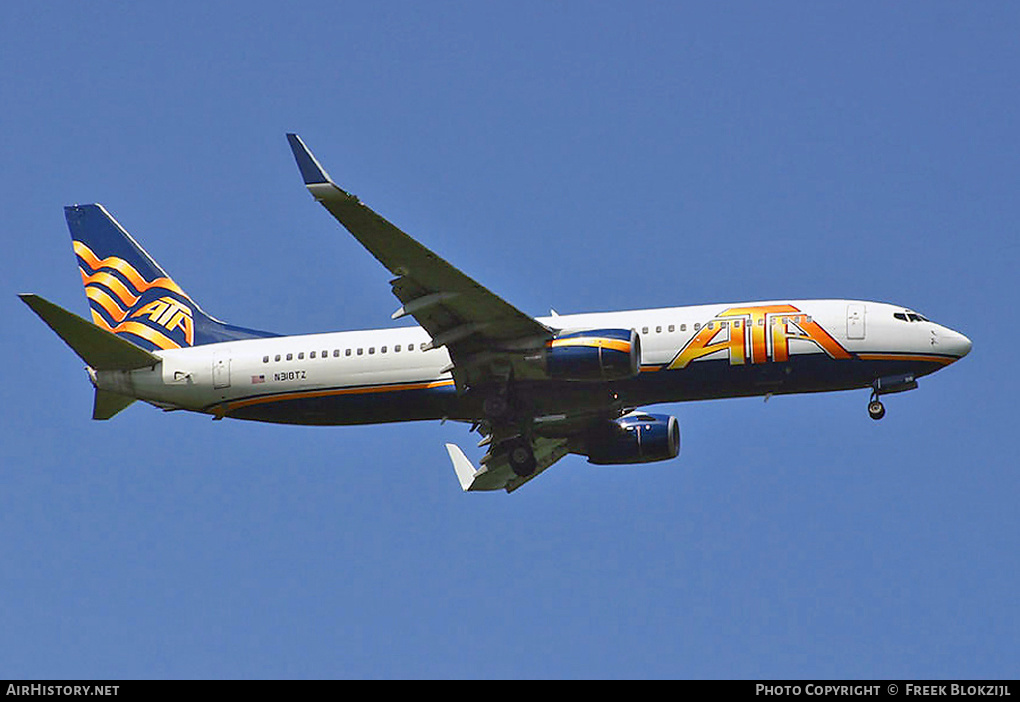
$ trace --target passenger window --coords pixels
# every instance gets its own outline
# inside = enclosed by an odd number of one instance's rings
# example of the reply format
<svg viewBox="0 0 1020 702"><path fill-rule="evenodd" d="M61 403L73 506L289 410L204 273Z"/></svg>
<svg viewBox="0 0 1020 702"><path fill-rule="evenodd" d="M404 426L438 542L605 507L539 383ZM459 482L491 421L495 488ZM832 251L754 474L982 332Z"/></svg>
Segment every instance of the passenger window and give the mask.
<svg viewBox="0 0 1020 702"><path fill-rule="evenodd" d="M303 360L304 358L304 352L299 352L298 354L298 358L299 360Z"/></svg>
<svg viewBox="0 0 1020 702"><path fill-rule="evenodd" d="M339 349L335 349L333 352L333 357L339 357L340 355L340 351Z"/></svg>
<svg viewBox="0 0 1020 702"><path fill-rule="evenodd" d="M423 343L420 344L420 350L423 351L425 350L427 344L423 342Z"/></svg>
<svg viewBox="0 0 1020 702"><path fill-rule="evenodd" d="M375 347L369 347L368 352L370 355L374 355L375 351Z"/></svg>
<svg viewBox="0 0 1020 702"><path fill-rule="evenodd" d="M352 355L352 350L349 348L345 350L345 355L349 357L350 356Z"/></svg>
<svg viewBox="0 0 1020 702"><path fill-rule="evenodd" d="M399 353L401 350L401 346L402 345L398 344L394 346L394 351L395 353Z"/></svg>
<svg viewBox="0 0 1020 702"><path fill-rule="evenodd" d="M643 335L647 335L649 332L649 328L647 327L643 327L642 329L642 333Z"/></svg>
<svg viewBox="0 0 1020 702"><path fill-rule="evenodd" d="M387 352L387 348L386 346L382 346L379 352L384 354Z"/></svg>
<svg viewBox="0 0 1020 702"><path fill-rule="evenodd" d="M680 327L680 331L685 332L686 330L686 324L681 324Z"/></svg>
<svg viewBox="0 0 1020 702"><path fill-rule="evenodd" d="M701 327L700 323L694 323L694 331L699 331Z"/></svg>
<svg viewBox="0 0 1020 702"><path fill-rule="evenodd" d="M263 359L263 363L268 363L269 361L269 356L264 356Z"/></svg>
<svg viewBox="0 0 1020 702"><path fill-rule="evenodd" d="M675 325L672 325L672 324L668 326L668 332L673 333L675 330Z"/></svg>
<svg viewBox="0 0 1020 702"><path fill-rule="evenodd" d="M358 348L357 351L357 355L363 355L363 348Z"/></svg>
<svg viewBox="0 0 1020 702"><path fill-rule="evenodd" d="M317 352L313 351L311 352L310 353L310 359L312 359L316 358L316 353Z"/></svg>
<svg viewBox="0 0 1020 702"><path fill-rule="evenodd" d="M281 360L281 356L280 354L276 354L274 360L275 362L279 362Z"/></svg>
<svg viewBox="0 0 1020 702"><path fill-rule="evenodd" d="M293 360L293 353L288 353L286 356L286 360L289 361Z"/></svg>
<svg viewBox="0 0 1020 702"><path fill-rule="evenodd" d="M656 328L656 332L657 334L662 333L662 328L661 326L657 326Z"/></svg>

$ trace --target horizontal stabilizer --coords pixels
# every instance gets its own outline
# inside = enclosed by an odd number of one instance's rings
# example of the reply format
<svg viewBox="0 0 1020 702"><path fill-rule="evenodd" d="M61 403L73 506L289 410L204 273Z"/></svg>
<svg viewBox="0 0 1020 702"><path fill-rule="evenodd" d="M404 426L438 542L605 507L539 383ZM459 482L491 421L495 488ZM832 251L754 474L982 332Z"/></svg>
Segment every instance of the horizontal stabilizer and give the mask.
<svg viewBox="0 0 1020 702"><path fill-rule="evenodd" d="M89 366L96 370L129 370L156 365L160 362L160 358L122 338L91 323L82 318L35 294L18 294L21 299Z"/></svg>
<svg viewBox="0 0 1020 702"><path fill-rule="evenodd" d="M95 394L92 420L106 420L111 418L134 402L134 398L104 390L97 388Z"/></svg>

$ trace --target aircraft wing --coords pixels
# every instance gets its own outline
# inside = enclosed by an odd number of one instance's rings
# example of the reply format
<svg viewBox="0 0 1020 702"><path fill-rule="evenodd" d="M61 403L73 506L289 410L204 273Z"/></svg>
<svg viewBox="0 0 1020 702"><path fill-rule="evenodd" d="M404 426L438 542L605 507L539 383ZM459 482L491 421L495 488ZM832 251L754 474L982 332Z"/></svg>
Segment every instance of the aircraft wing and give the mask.
<svg viewBox="0 0 1020 702"><path fill-rule="evenodd" d="M472 355L521 342L541 343L553 336L553 331L484 287L386 220L353 196L337 186L296 134L287 134L288 140L307 188L314 197L364 246L396 277L391 283L395 295L403 305L392 317L412 316L432 337L431 347L447 346L454 363L453 373L459 389L463 390L471 380L465 371L476 366L468 361Z"/></svg>

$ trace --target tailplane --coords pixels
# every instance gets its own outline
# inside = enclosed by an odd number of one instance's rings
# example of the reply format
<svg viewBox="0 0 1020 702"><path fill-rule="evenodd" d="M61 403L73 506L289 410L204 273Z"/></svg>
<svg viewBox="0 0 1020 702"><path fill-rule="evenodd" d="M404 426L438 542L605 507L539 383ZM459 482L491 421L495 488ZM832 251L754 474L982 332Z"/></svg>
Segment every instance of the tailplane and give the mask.
<svg viewBox="0 0 1020 702"><path fill-rule="evenodd" d="M207 315L110 214L101 204L66 206L65 214L94 324L146 350L165 350L242 339L275 336L275 334L228 325Z"/></svg>
<svg viewBox="0 0 1020 702"><path fill-rule="evenodd" d="M103 371L126 371L155 366L161 362L159 357L127 340L84 319L37 295L20 293L19 297L87 364L94 385L96 384L95 373ZM101 420L110 418L133 402L135 398L101 389L97 385L93 410L93 419Z"/></svg>
<svg viewBox="0 0 1020 702"><path fill-rule="evenodd" d="M131 370L145 367L154 366L160 362L160 358L131 342L83 319L38 295L25 293L18 296L91 368L98 371L109 370Z"/></svg>

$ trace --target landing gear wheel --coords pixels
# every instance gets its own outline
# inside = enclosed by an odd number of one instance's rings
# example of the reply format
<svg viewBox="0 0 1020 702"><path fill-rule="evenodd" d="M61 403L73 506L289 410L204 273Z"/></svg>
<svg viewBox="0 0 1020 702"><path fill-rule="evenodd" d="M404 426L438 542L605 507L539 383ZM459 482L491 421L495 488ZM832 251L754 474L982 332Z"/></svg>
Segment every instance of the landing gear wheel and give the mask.
<svg viewBox="0 0 1020 702"><path fill-rule="evenodd" d="M520 477L527 477L532 475L535 471L537 464L531 447L529 443L522 439L517 439L510 446L508 452L508 458L511 468L516 475Z"/></svg>
<svg viewBox="0 0 1020 702"><path fill-rule="evenodd" d="M870 417L874 420L879 420L883 418L885 414L885 408L881 401L874 399L868 403L868 412Z"/></svg>

